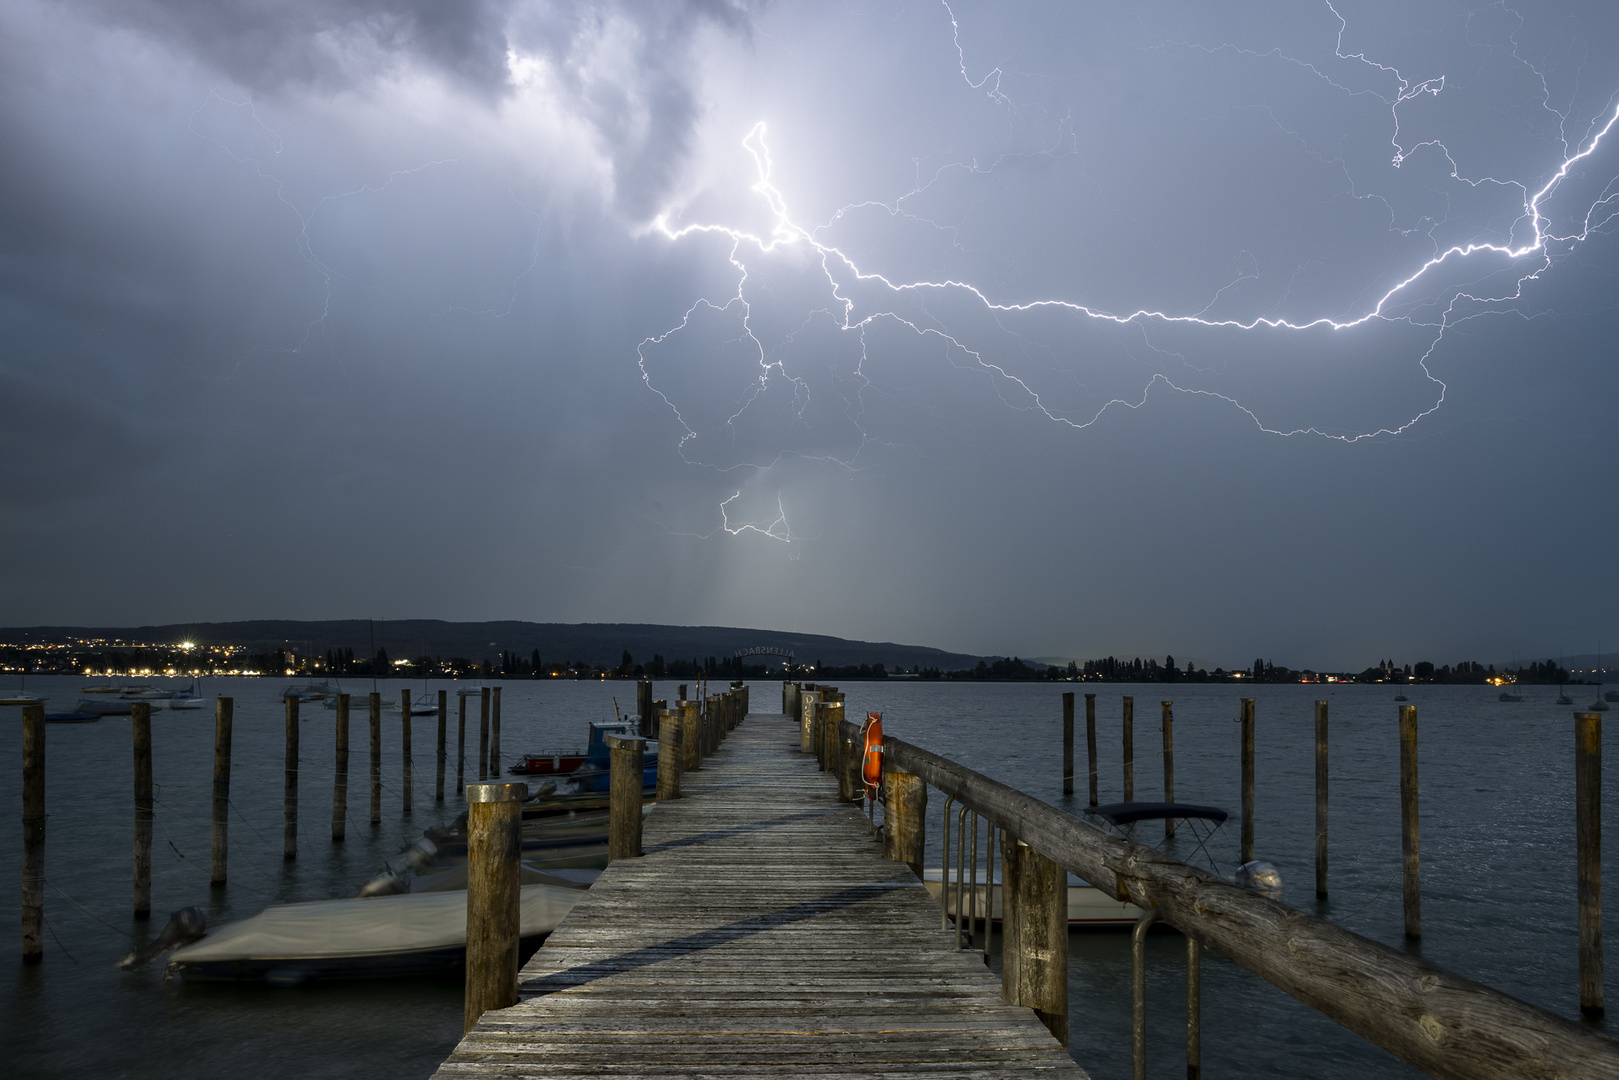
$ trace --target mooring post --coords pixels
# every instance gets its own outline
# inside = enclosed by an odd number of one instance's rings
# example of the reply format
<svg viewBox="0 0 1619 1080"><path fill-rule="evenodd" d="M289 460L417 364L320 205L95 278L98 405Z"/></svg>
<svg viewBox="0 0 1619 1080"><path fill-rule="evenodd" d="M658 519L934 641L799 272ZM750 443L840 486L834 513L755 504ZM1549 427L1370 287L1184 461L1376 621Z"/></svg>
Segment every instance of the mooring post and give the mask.
<svg viewBox="0 0 1619 1080"><path fill-rule="evenodd" d="M1066 903L1066 873L1057 864L1007 832L1002 843L1002 887L1003 909L1002 936L1002 997L1007 1003L1031 1008L1064 1047L1069 1043L1067 995L1068 933Z"/></svg>
<svg viewBox="0 0 1619 1080"><path fill-rule="evenodd" d="M285 702L284 838L283 853L284 862L296 859L297 853L298 775L299 733L299 699L295 696L287 696Z"/></svg>
<svg viewBox="0 0 1619 1080"><path fill-rule="evenodd" d="M883 826L884 858L906 863L919 878L923 872L927 794L926 784L920 776L906 773L885 771L882 778L884 815Z"/></svg>
<svg viewBox="0 0 1619 1080"><path fill-rule="evenodd" d="M684 754L680 745L681 723L678 711L660 707L656 710L657 724L657 736L659 744L657 782L657 797L660 802L680 798L680 781Z"/></svg>
<svg viewBox="0 0 1619 1080"><path fill-rule="evenodd" d="M637 709L638 731L642 736L650 738L656 734L653 729L652 696L653 689L651 683L648 679L642 678L637 682Z"/></svg>
<svg viewBox="0 0 1619 1080"><path fill-rule="evenodd" d="M131 714L134 772L133 904L133 916L139 920L150 917L153 816L152 740L150 703L142 701L132 704Z"/></svg>
<svg viewBox="0 0 1619 1080"><path fill-rule="evenodd" d="M843 731L841 709L838 716L836 737L837 753L838 798L840 802L857 802L863 800L863 790L860 775L860 764L861 758L860 747Z"/></svg>
<svg viewBox="0 0 1619 1080"><path fill-rule="evenodd" d="M465 753L467 710L467 695L458 692L458 748L456 781L457 789L464 789L465 769Z"/></svg>
<svg viewBox="0 0 1619 1080"><path fill-rule="evenodd" d="M335 759L331 829L333 842L344 842L346 835L346 797L348 773L350 709L351 698L349 694L338 694L335 727Z"/></svg>
<svg viewBox="0 0 1619 1080"><path fill-rule="evenodd" d="M447 700L448 694L446 689L440 689L437 694L437 743L435 800L438 804L444 802L445 775L447 760L447 717L448 713Z"/></svg>
<svg viewBox="0 0 1619 1080"><path fill-rule="evenodd" d="M603 738L609 749L609 804L608 861L642 856L642 799L645 739L638 737L609 734Z"/></svg>
<svg viewBox="0 0 1619 1080"><path fill-rule="evenodd" d="M501 686L491 688L490 744L489 761L489 776L498 778L501 773L500 759L501 755Z"/></svg>
<svg viewBox="0 0 1619 1080"><path fill-rule="evenodd" d="M1172 701L1161 701L1161 715L1163 750L1164 784L1164 802L1174 803L1174 770ZM1164 819L1165 838L1170 839L1176 835L1175 819L1170 815Z"/></svg>
<svg viewBox="0 0 1619 1080"><path fill-rule="evenodd" d="M228 827L230 800L230 779L232 748L233 699L219 696L216 700L215 738L211 832L211 854L210 885L221 886L226 885L228 853Z"/></svg>
<svg viewBox="0 0 1619 1080"><path fill-rule="evenodd" d="M1315 705L1315 859L1316 897L1324 900L1328 895L1328 701L1316 700Z"/></svg>
<svg viewBox="0 0 1619 1080"><path fill-rule="evenodd" d="M1418 794L1418 731L1416 706L1402 704L1399 711L1401 811L1402 834L1403 897L1405 936L1413 941L1421 938L1421 911Z"/></svg>
<svg viewBox="0 0 1619 1080"><path fill-rule="evenodd" d="M1594 1019L1604 1016L1604 973L1602 939L1601 887L1601 714L1594 712L1575 713L1576 752L1575 759L1578 931L1578 969L1581 1012L1584 1016Z"/></svg>
<svg viewBox="0 0 1619 1080"><path fill-rule="evenodd" d="M799 695L800 751L804 753L812 753L814 748L812 731L816 705L820 699L820 690L813 688L808 688L801 691Z"/></svg>
<svg viewBox="0 0 1619 1080"><path fill-rule="evenodd" d="M682 748L683 754L682 773L697 771L701 766L701 753L699 729L698 704L694 700L682 699L678 704L681 711L682 721Z"/></svg>
<svg viewBox="0 0 1619 1080"><path fill-rule="evenodd" d="M1133 697L1125 696L1123 700L1122 713L1123 775L1123 802L1133 802Z"/></svg>
<svg viewBox="0 0 1619 1080"><path fill-rule="evenodd" d="M411 705L411 694L407 688L401 691L402 733L402 810L408 814L412 809L413 779L412 746L411 742L412 728Z"/></svg>
<svg viewBox="0 0 1619 1080"><path fill-rule="evenodd" d="M480 699L480 716L478 762L479 781L486 781L488 777L491 700L491 688L486 686L481 688Z"/></svg>
<svg viewBox="0 0 1619 1080"><path fill-rule="evenodd" d="M1064 796L1071 796L1073 792L1074 712L1074 692L1063 692L1062 697L1062 764L1063 792Z"/></svg>
<svg viewBox="0 0 1619 1080"><path fill-rule="evenodd" d="M487 783L466 785L468 860L464 1033L470 1030L485 1011L516 1005L521 917L520 896L521 810L528 793L523 783Z"/></svg>
<svg viewBox="0 0 1619 1080"><path fill-rule="evenodd" d="M40 963L43 953L43 897L46 814L45 803L45 726L43 705L30 705L23 708L23 857L21 891L22 956L24 963Z"/></svg>
<svg viewBox="0 0 1619 1080"><path fill-rule="evenodd" d="M380 692L371 692L368 699L369 712L370 762L370 824L374 827L381 824L381 728L382 704Z"/></svg>
<svg viewBox="0 0 1619 1080"><path fill-rule="evenodd" d="M1095 702L1096 695L1088 692L1085 696L1088 762L1089 778L1089 805L1096 806L1099 802L1099 785L1098 770Z"/></svg>
<svg viewBox="0 0 1619 1080"><path fill-rule="evenodd" d="M679 684L678 689L677 702L685 702L688 698L688 684Z"/></svg>
<svg viewBox="0 0 1619 1080"><path fill-rule="evenodd" d="M1240 719L1241 739L1241 792L1242 816L1240 850L1240 862L1246 863L1254 860L1255 836L1255 815L1254 698L1242 698L1241 703Z"/></svg>

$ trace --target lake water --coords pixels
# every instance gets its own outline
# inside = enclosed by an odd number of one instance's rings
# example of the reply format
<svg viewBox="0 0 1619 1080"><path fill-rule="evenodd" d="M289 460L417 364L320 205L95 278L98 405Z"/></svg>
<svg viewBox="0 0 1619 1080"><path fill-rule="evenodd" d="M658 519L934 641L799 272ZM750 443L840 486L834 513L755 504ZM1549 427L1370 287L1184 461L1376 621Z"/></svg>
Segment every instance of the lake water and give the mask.
<svg viewBox="0 0 1619 1080"><path fill-rule="evenodd" d="M160 929L169 910L201 905L213 924L255 913L267 904L350 895L425 827L455 817L453 692L450 801L433 803L435 719L413 721L415 811L401 811L401 724L397 714L383 720L384 823L367 824L367 746L363 705L352 720L348 840L332 845L328 827L333 771L332 712L306 704L302 728L300 858L282 861L283 683L265 679L208 680L203 694L235 697L230 882L222 891L208 886L213 712L156 712L152 721L157 795L151 921L131 919L132 760L128 718L47 727L46 958L41 966L6 965L0 1035L11 1075L141 1077L428 1076L460 1038L461 986L437 981L288 988L164 985L159 964L136 974L116 970L117 959ZM1238 698L1257 697L1257 854L1282 869L1288 902L1403 950L1400 848L1396 691L1374 686L1047 685L890 682L845 685L849 716L883 710L886 730L1061 806L1061 691L1096 691L1102 802L1121 798L1120 697L1135 696L1136 797L1161 794L1159 700L1174 698L1177 797L1238 810ZM1492 688L1415 686L1407 691L1420 716L1424 958L1565 1016L1577 1017L1571 709L1552 705L1556 688L1529 688L1524 703L1499 703ZM1203 963L1203 1060L1206 1073L1345 1078L1419 1075L1233 965L1206 953ZM1101 1080L1129 1076L1129 943L1125 932L1071 934L1070 996L1073 1057ZM503 684L504 754L582 743L586 723L634 706L633 683L521 682ZM1183 1077L1184 944L1167 932L1149 938L1149 1058L1152 1077ZM1313 896L1313 707L1318 696L1332 703L1331 899L1318 905ZM20 734L13 734L0 771L0 799L20 809ZM83 678L30 679L54 710L71 708ZM1237 862L1236 818L1218 835L1213 853L1225 871ZM1082 695L1077 715L1076 813L1086 802ZM780 683L754 683L753 707L776 708ZM21 866L20 831L6 837L5 865ZM424 684L382 681L387 700ZM937 795L928 852L937 861ZM675 698L675 685L659 682L654 697ZM1615 821L1612 783L1603 813Z"/></svg>

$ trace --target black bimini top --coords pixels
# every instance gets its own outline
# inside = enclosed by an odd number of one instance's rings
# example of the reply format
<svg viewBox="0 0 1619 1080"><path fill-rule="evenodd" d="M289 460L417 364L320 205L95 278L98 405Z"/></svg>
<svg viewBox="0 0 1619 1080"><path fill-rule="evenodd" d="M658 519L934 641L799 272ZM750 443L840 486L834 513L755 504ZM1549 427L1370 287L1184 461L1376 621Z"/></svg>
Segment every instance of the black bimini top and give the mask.
<svg viewBox="0 0 1619 1080"><path fill-rule="evenodd" d="M1197 818L1222 823L1228 819L1227 811L1219 808L1190 804L1159 802L1124 802L1091 807L1088 811L1117 826L1141 820L1156 820L1176 818Z"/></svg>

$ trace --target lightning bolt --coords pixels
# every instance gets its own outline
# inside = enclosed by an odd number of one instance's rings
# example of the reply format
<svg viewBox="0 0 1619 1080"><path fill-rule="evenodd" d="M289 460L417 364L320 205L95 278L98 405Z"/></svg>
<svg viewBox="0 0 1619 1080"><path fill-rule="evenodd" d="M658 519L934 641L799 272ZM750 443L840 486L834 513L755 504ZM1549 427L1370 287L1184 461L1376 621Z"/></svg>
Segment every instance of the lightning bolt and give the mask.
<svg viewBox="0 0 1619 1080"><path fill-rule="evenodd" d="M809 390L807 381L792 373L755 332L750 295L754 261L785 249L803 249L818 263L827 289L824 313L834 315L838 329L858 337L860 361L853 372L864 388L868 330L879 321L892 322L920 338L936 339L980 369L1017 388L1045 419L1076 430L1087 428L1115 405L1138 410L1156 384L1184 394L1217 399L1241 411L1264 433L1285 437L1311 435L1350 444L1404 433L1443 406L1447 386L1429 368L1430 358L1453 326L1520 301L1525 287L1614 219L1619 179L1609 180L1572 231L1555 231L1545 205L1578 165L1595 155L1619 121L1616 98L1592 121L1576 147L1568 143L1568 115L1552 108L1544 76L1518 54L1515 34L1512 54L1540 78L1543 107L1558 117L1564 155L1547 180L1536 188L1517 180L1466 176L1440 140L1403 143L1400 110L1409 102L1445 91L1444 77L1416 80L1345 46L1348 23L1329 0L1324 5L1338 24L1333 53L1338 61L1360 65L1393 83L1392 93L1350 89L1313 64L1275 51L1264 54L1232 47L1180 46L1270 56L1300 67L1347 95L1372 94L1390 109L1394 168L1427 151L1445 157L1452 179L1472 187L1501 186L1521 192L1521 211L1503 241L1476 240L1440 246L1350 316L1212 318L1207 315L1219 294L1197 312L1152 307L1111 310L1068 297L1004 298L963 279L905 280L863 265L826 237L832 226L854 209L878 206L894 217L909 216L905 205L950 169L993 171L999 164L953 163L891 203L871 201L843 206L821 225L805 225L795 218L775 181L765 122L756 123L741 142L755 164L752 190L767 211L768 229L752 230L717 222L676 224L667 210L653 221L650 229L672 243L703 235L722 238L735 276L735 291L723 299L698 298L674 327L643 340L636 350L643 383L669 408L681 431L678 448L683 461L724 473L743 468L761 475L781 462L787 450L765 460L724 465L687 456L698 431L654 380L648 355L688 329L696 317L710 313L737 317L743 343L757 366L756 376L725 423L730 429L776 378L792 387L796 415L802 417ZM1182 385L1163 372L1154 373L1135 401L1115 397L1083 416L1050 405L1026 379L941 325L926 323L892 306L857 315L856 289L919 302L933 320L928 301L966 301L1005 329L1004 321L1048 310L1098 324L1131 328L1150 344L1155 331L1178 327L1194 332L1353 333L1372 324L1402 324L1423 329L1428 340L1415 362L1436 391L1432 403L1401 423L1346 434L1309 426L1269 427L1255 410L1225 393ZM999 107L1016 107L1003 88L1004 74L999 66L975 80L969 72L957 17L945 2L962 80ZM720 505L725 532L734 536L749 530L790 543L785 511L766 527L732 526L725 509L742 495L740 490ZM1478 265L1474 286L1441 286L1433 279L1470 271ZM1492 290L1478 288L1476 283L1509 267L1511 284ZM859 450L850 457L804 454L850 469L858 467ZM860 428L860 450L870 437ZM1061 140L1045 152L1061 153ZM1440 292L1421 295L1430 284Z"/></svg>

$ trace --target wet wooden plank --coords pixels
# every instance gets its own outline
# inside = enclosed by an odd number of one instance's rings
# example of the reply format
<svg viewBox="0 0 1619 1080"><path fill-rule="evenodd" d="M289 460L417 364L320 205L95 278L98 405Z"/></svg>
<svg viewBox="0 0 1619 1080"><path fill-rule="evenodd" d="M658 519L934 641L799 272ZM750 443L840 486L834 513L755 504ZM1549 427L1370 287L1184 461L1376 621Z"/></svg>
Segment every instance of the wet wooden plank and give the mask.
<svg viewBox="0 0 1619 1080"><path fill-rule="evenodd" d="M797 718L755 713L729 735L716 754L682 778L682 798L659 806L644 821L644 858L615 861L523 970L518 1006L486 1014L435 1074L443 1078L654 1076L757 1077L793 1076L975 1078L1026 1076L1086 1077L1030 1010L1007 1005L978 954L954 952L954 934L940 931L937 906L906 865L885 860L863 814L854 805L837 803L835 777L817 770L813 756L800 753Z"/></svg>

